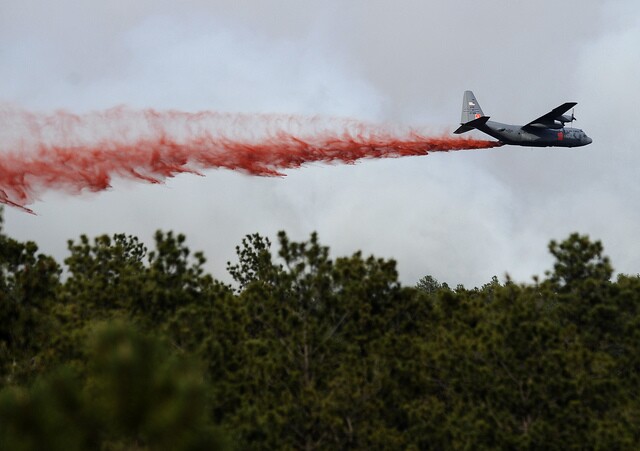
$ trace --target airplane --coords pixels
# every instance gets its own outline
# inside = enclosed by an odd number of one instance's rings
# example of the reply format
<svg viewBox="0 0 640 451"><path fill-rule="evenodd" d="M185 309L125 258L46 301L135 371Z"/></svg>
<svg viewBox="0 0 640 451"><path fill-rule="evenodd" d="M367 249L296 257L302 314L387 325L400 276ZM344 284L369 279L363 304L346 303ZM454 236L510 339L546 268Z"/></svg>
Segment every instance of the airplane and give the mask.
<svg viewBox="0 0 640 451"><path fill-rule="evenodd" d="M577 102L568 102L561 105L544 115L522 126L505 124L488 120L490 116L485 116L479 104L472 91L465 91L463 98L461 125L454 133L461 134L476 129L485 133L499 140L502 144L537 147L553 146L558 147L575 147L584 146L592 143L592 139L586 135L583 130L563 126L567 122L571 123L576 119L574 115L563 114L575 106Z"/></svg>

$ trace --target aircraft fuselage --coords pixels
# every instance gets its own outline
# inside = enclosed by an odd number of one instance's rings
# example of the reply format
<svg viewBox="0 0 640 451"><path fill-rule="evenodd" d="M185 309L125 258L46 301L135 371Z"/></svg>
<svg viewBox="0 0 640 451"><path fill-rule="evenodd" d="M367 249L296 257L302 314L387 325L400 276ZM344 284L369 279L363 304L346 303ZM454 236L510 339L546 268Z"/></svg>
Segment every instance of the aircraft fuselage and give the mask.
<svg viewBox="0 0 640 451"><path fill-rule="evenodd" d="M512 125L488 120L485 124L475 127L479 130L491 136L505 144L536 147L578 147L587 145L591 143L592 139L587 136L583 130L575 128L565 127L561 127L556 129L546 128L538 128L530 126L525 128L518 125Z"/></svg>

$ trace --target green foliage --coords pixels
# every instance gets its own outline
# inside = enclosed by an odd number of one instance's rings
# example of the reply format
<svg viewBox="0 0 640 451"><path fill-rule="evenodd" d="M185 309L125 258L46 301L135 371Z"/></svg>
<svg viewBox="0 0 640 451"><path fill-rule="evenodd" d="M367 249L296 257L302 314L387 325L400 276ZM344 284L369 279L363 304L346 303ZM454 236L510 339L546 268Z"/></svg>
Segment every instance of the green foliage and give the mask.
<svg viewBox="0 0 640 451"><path fill-rule="evenodd" d="M210 301L209 295L223 288L219 283L215 283L212 277L203 271L206 260L201 252L195 253L191 259L190 250L186 247L184 234L175 236L172 232L165 233L158 231L155 235L155 250L148 252L146 248L137 238L120 234L111 238L105 235L97 237L92 244L85 235L80 237L80 243L69 242L70 256L65 260L70 274L62 294L69 300L90 313L81 313L82 317L98 315L107 318L118 313L158 324L167 319L179 306Z"/></svg>
<svg viewBox="0 0 640 451"><path fill-rule="evenodd" d="M146 449L169 450L214 450L226 447L219 431L211 426L207 418L207 389L198 367L188 358L170 353L163 341L142 335L126 324L99 324L91 337L87 351L88 375L83 382L71 370L64 368L37 381L29 388L8 388L0 393L0 439L3 449L21 450Z"/></svg>
<svg viewBox="0 0 640 451"><path fill-rule="evenodd" d="M60 267L52 258L38 253L38 246L32 242L21 243L2 234L2 213L0 209L0 387L7 383L24 380L40 369L40 360L37 355L39 344L45 341L51 329L49 310L54 299L54 293L59 283Z"/></svg>
<svg viewBox="0 0 640 451"><path fill-rule="evenodd" d="M137 447L146 446L152 449L216 449L220 447L215 431L207 422L207 390L201 371L189 358L169 352L166 344L138 333L131 327L117 323L99 326L89 343L88 375L86 393L94 409L99 412L107 440L113 448L128 448L134 443Z"/></svg>
<svg viewBox="0 0 640 451"><path fill-rule="evenodd" d="M143 288L144 258L147 252L145 246L138 242L137 238L120 234L111 238L107 235L97 236L92 244L85 234L80 237L79 244L69 240L68 245L70 255L65 261L69 274L63 294L67 300L80 306L84 311L82 316L100 316L106 318L115 310L130 309L134 299L138 297Z"/></svg>
<svg viewBox="0 0 640 451"><path fill-rule="evenodd" d="M3 449L12 450L83 450L97 447L99 429L92 412L87 409L80 390L78 378L69 369L62 369L39 379L29 388L15 387L7 388L0 392L0 441Z"/></svg>
<svg viewBox="0 0 640 451"><path fill-rule="evenodd" d="M588 236L583 236L575 233L561 243L552 240L549 245L550 252L556 259L554 270L550 275L550 281L565 290L570 290L584 284L588 279L597 282L605 282L610 280L613 270L607 257L602 256L603 246L599 241L591 242Z"/></svg>
<svg viewBox="0 0 640 451"><path fill-rule="evenodd" d="M430 275L426 275L417 282L416 287L417 289L426 292L424 293L432 294L437 292L448 285L439 283L437 279Z"/></svg>
<svg viewBox="0 0 640 451"><path fill-rule="evenodd" d="M134 237L124 235L85 237L70 242L65 279L54 259L37 254L35 243L20 243L0 233L0 373L5 388L0 394L0 444L13 449L213 449L224 447L223 434L239 449L636 449L640 443L637 421L640 416L640 276L620 275L612 282L613 270L600 242L575 234L548 247L556 262L545 278L531 285L501 284L496 277L479 288L450 287L427 275L414 287L401 286L394 261L361 254L332 258L315 233L300 243L279 232L274 250L270 240L257 234L247 236L237 248L237 262L227 264L236 288L222 284L206 273L203 253L191 253L182 234L157 232L153 249L149 250Z"/></svg>

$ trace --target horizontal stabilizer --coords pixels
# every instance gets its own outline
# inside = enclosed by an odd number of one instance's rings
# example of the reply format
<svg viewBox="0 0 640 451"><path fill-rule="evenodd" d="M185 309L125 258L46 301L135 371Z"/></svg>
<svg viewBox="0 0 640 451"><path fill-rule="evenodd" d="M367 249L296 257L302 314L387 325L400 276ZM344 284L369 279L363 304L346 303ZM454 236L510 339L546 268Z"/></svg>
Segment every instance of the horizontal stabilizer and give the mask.
<svg viewBox="0 0 640 451"><path fill-rule="evenodd" d="M490 117L488 116L482 116L478 118L470 121L461 125L458 129L453 132L456 134L461 134L484 125L486 124Z"/></svg>

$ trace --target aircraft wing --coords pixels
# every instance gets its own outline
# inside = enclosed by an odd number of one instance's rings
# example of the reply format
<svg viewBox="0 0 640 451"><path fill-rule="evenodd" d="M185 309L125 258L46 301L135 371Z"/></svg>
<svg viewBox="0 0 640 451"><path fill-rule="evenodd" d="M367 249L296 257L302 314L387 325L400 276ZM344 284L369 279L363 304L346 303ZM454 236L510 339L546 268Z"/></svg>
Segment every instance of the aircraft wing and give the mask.
<svg viewBox="0 0 640 451"><path fill-rule="evenodd" d="M553 125L555 120L559 120L564 113L575 106L578 102L567 102L559 106L542 116L528 123L523 127L538 126L548 126Z"/></svg>

